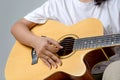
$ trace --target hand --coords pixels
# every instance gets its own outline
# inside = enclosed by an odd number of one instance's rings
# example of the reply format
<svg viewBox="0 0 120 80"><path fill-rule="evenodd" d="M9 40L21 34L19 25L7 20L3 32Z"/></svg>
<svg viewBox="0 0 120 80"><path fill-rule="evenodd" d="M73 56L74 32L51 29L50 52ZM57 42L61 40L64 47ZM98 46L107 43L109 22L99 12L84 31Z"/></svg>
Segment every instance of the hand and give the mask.
<svg viewBox="0 0 120 80"><path fill-rule="evenodd" d="M61 60L57 57L56 52L59 52L57 51L63 47L61 46L60 45L60 44L54 40L46 37L37 37L37 39L35 41L35 47L34 47L37 54L40 59L51 69L52 67L57 68L59 64L60 67L62 64Z"/></svg>

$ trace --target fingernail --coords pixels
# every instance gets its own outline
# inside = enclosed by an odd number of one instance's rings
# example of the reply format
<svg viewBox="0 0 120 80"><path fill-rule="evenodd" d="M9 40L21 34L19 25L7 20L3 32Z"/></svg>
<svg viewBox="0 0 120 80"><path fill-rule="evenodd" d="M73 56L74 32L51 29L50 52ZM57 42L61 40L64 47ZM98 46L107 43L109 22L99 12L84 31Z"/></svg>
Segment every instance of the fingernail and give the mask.
<svg viewBox="0 0 120 80"><path fill-rule="evenodd" d="M54 67L56 70L58 66L56 65Z"/></svg>
<svg viewBox="0 0 120 80"><path fill-rule="evenodd" d="M61 62L57 63L60 65L58 66L62 66L62 63Z"/></svg>
<svg viewBox="0 0 120 80"><path fill-rule="evenodd" d="M63 48L63 46L60 46L60 48Z"/></svg>

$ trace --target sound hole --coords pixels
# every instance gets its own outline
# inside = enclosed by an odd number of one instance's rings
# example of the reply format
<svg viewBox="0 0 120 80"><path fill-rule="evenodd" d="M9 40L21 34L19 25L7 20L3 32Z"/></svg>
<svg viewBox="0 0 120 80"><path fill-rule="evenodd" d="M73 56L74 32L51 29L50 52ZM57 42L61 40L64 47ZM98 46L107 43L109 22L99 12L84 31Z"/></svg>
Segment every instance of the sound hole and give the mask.
<svg viewBox="0 0 120 80"><path fill-rule="evenodd" d="M72 53L73 49L74 40L76 40L72 37L68 37L64 38L64 39L60 41L60 45L64 47L58 51L57 54L60 58L61 57L71 54L69 53Z"/></svg>

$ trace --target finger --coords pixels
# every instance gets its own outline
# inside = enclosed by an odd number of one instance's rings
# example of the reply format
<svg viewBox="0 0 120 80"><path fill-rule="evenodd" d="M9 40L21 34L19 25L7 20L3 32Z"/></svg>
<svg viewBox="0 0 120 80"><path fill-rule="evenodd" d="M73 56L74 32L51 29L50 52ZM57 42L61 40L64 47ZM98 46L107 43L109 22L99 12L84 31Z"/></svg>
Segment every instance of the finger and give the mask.
<svg viewBox="0 0 120 80"><path fill-rule="evenodd" d="M58 67L56 63L49 57L45 55L43 56L45 57L42 57L43 60L46 65L51 69L53 65L54 68L57 68Z"/></svg>
<svg viewBox="0 0 120 80"><path fill-rule="evenodd" d="M52 39L48 38L49 45L50 44L51 44L58 48L63 48L58 42Z"/></svg>
<svg viewBox="0 0 120 80"><path fill-rule="evenodd" d="M46 55L50 57L57 65L61 66L62 64L61 60L57 57L58 56L54 54L49 51L46 51L45 54ZM54 65L53 63L52 65Z"/></svg>
<svg viewBox="0 0 120 80"><path fill-rule="evenodd" d="M58 52L59 48L56 47L51 45L47 45L49 46L46 46L46 49L51 52L54 53Z"/></svg>
<svg viewBox="0 0 120 80"><path fill-rule="evenodd" d="M59 67L58 66L53 60L54 59L49 58L47 59L51 65L55 68Z"/></svg>
<svg viewBox="0 0 120 80"><path fill-rule="evenodd" d="M49 67L49 69L52 69L52 65L48 62L50 61L46 61L48 60L44 58L43 57L39 58L45 63L45 65Z"/></svg>

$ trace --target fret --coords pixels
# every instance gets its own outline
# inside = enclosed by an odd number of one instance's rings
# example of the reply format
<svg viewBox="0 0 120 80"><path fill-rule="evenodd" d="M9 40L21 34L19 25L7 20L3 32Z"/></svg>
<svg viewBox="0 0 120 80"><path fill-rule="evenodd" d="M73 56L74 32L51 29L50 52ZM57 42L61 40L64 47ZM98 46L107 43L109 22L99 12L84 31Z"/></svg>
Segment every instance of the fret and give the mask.
<svg viewBox="0 0 120 80"><path fill-rule="evenodd" d="M109 35L101 36L93 37L83 38L77 39L75 40L73 49L77 50L80 49L85 49L92 48L105 47L111 46L118 45L120 44L120 34L112 34L114 35Z"/></svg>

